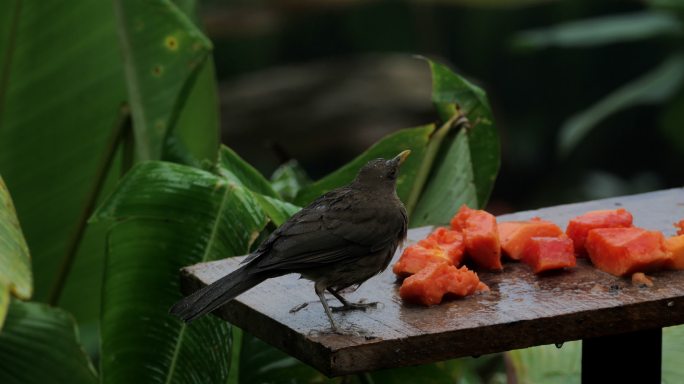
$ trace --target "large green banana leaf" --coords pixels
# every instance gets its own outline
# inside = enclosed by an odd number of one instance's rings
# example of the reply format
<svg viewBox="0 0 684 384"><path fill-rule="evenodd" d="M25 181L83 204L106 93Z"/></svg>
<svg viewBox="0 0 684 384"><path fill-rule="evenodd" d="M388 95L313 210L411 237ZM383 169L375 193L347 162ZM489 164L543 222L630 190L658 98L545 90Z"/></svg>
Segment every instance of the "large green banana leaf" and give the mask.
<svg viewBox="0 0 684 384"><path fill-rule="evenodd" d="M163 162L145 162L133 168L122 181L115 192L99 209L93 220L114 219L118 221L109 232L102 320L102 381L115 383L142 380L146 382L202 383L226 382L230 352L230 329L227 323L210 317L203 318L188 326L168 314L168 308L181 297L178 278L179 269L190 264L247 253L270 218L268 210L262 208L261 197L269 200L269 206L286 216L294 206L247 189L244 185L261 185L265 179L239 158L229 161L225 157L229 150L225 149L216 174L188 166Z"/></svg>
<svg viewBox="0 0 684 384"><path fill-rule="evenodd" d="M229 209L243 210L238 197L225 186L217 188L214 196L202 196L210 199L215 196L214 216L213 220L200 223L191 218L192 212L179 212L175 208L167 213L177 213L177 220L137 218L125 220L114 225L108 236L107 274L103 291L101 376L103 383L214 383L225 382L229 368L231 339L229 324L210 315L187 325L168 314L168 308L180 297L178 271L182 266L212 259L229 253L234 249L243 254L247 247L238 250L239 244L249 245L249 238L234 239L224 233L230 222ZM248 222L253 231L258 231L261 223ZM202 199L196 197L184 202L190 204ZM204 213L198 208L198 216L205 218Z"/></svg>
<svg viewBox="0 0 684 384"><path fill-rule="evenodd" d="M66 256L69 240L73 236L109 141L116 139L117 130L121 123L121 104L125 99L116 35L111 4L80 0L69 2L69 6L56 2L0 0L0 7L10 16L10 32L0 50L4 52L1 77L5 83L0 89L0 171L13 194L17 212L33 256L36 300L47 300L56 279L56 273Z"/></svg>
<svg viewBox="0 0 684 384"><path fill-rule="evenodd" d="M206 60L209 45L196 27L169 1L117 2L117 9L126 14L136 11L136 19L145 20L145 29L132 31L125 30L141 26L117 23L114 4L109 1L72 0L68 5L59 2L0 0L3 11L0 17L0 171L14 196L17 212L33 257L35 299L67 307L76 316L89 351L97 352L97 320L99 316L106 225L85 226L91 207L110 191L120 175L119 139L127 141L128 111L154 111L147 114L164 118L164 132L157 132L166 145L164 156L198 165L203 159L214 159L218 140L218 124L216 88L211 60ZM128 96L126 82L128 73L153 74L155 65L165 68L164 76L157 76L154 85L146 82L132 84L149 94L150 90L163 89L164 103L153 97L143 100ZM155 56L139 54L147 47L121 47L119 37L132 35L146 41L159 39L157 47L168 54ZM136 158L144 158L145 154L160 153L159 144L156 140L150 148L142 148ZM167 35L175 38L176 51L168 51ZM183 1L183 12L192 12L194 1ZM122 52L128 57L135 56L124 71ZM144 128L134 124L134 130L139 131ZM198 47L190 43L202 42Z"/></svg>
<svg viewBox="0 0 684 384"><path fill-rule="evenodd" d="M156 159L161 158L169 129L175 126L177 120L186 102L187 95L194 86L196 77L206 60L212 48L211 42L202 34L190 18L170 0L114 0L114 6L122 50L128 95L133 118L133 126L137 154L141 160ZM215 117L217 105L209 103L207 112ZM216 149L217 134L213 125L213 138L214 147L209 156L213 156ZM204 104L200 103L192 106L199 108ZM207 67L204 71L211 71L211 67Z"/></svg>
<svg viewBox="0 0 684 384"><path fill-rule="evenodd" d="M267 179L257 170L237 155L233 150L226 146L221 146L218 161L216 165L216 172L230 183L234 183L250 190L264 212L277 227L283 223L292 215L301 208L288 202L283 201Z"/></svg>
<svg viewBox="0 0 684 384"><path fill-rule="evenodd" d="M196 72L189 72L187 78L166 78L168 82L185 83L177 97L176 102L172 107L176 109L171 116L177 116L175 121L166 133L163 159L171 161L182 160L178 162L203 166L207 163L213 163L217 152L220 140L219 105L217 84L213 59L208 51L204 48L201 53L197 53L198 60L204 55L203 61ZM201 28L197 10L198 5L196 0L174 0L173 3L194 23L196 27L188 26L186 33L192 35L194 39L200 41L205 39L195 36L201 33L198 28ZM151 15L156 17L156 12Z"/></svg>
<svg viewBox="0 0 684 384"><path fill-rule="evenodd" d="M179 97L185 97L185 104L181 108L175 125L167 132L163 156L164 160L178 162L203 167L212 162L218 149L220 131L217 86L213 61L209 58L204 61L198 72L195 80L187 94L183 93Z"/></svg>
<svg viewBox="0 0 684 384"><path fill-rule="evenodd" d="M0 179L0 331L6 316L10 300L10 294L23 299L30 299L33 289L29 250L21 230L9 192L1 176Z"/></svg>
<svg viewBox="0 0 684 384"><path fill-rule="evenodd" d="M432 74L432 99L444 120L460 115L464 116L469 121L461 129L448 131L442 141L433 160L429 176L419 196L417 206L412 213L411 226L447 223L462 203L473 207L484 208L488 202L500 165L500 144L492 113L484 90L478 87L441 64L428 60Z"/></svg>
<svg viewBox="0 0 684 384"><path fill-rule="evenodd" d="M79 344L78 335L73 317L63 310L38 303L27 303L16 300L12 300L4 328L0 334L0 381L4 384L33 384L56 383L91 384L97 383L95 371L85 353Z"/></svg>
<svg viewBox="0 0 684 384"><path fill-rule="evenodd" d="M36 300L58 302L72 312L84 327L82 333L89 352L97 351L97 322L104 251L104 231L95 229L82 232L84 222L87 217L86 208L95 188L96 180L105 177L104 160L110 155L125 120L122 109L125 93L112 7L110 3L81 0L70 1L68 6L58 2L0 0L0 7L8 22L0 28L0 33L8 32L0 41L1 62L0 109L0 171L13 195L19 219L31 252ZM71 269L75 255L77 263Z"/></svg>

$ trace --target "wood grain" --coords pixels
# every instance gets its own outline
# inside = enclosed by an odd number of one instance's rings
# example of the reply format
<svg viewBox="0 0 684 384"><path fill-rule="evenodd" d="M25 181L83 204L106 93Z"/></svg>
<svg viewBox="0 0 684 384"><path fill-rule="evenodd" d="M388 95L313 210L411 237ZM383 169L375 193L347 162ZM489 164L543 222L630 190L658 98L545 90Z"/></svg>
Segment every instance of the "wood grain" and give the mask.
<svg viewBox="0 0 684 384"><path fill-rule="evenodd" d="M266 281L214 313L331 376L426 363L464 356L473 356L533 346L663 327L684 323L684 271L666 271L653 273L655 286L648 288L634 286L629 279L618 278L597 270L582 258L575 269L536 277L525 265L511 262L505 264L504 273L480 272L479 276L491 288L491 292L453 300L428 308L403 303L398 294L399 285L389 269L345 296L354 301L364 300L380 302L376 309L333 314L338 323L353 335L330 334L328 321L309 281L290 275ZM684 188L540 209L498 217L500 221L528 219L535 216L554 221L564 229L569 219L589 210L623 207L634 213L635 225L662 231L667 235L674 234L673 222L684 218ZM188 267L182 270L183 290L188 293L223 276L236 268L242 258L232 258ZM425 227L409 231L410 242L422 238L433 228Z"/></svg>

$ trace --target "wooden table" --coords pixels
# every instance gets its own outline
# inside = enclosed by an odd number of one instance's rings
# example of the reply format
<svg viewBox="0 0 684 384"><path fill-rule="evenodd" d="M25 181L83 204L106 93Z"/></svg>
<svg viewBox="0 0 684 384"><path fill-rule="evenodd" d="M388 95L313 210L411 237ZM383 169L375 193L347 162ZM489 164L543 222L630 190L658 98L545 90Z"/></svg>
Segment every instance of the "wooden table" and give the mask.
<svg viewBox="0 0 684 384"><path fill-rule="evenodd" d="M606 368L607 353L626 367L640 368L613 370L627 375L625 382L638 382L639 374L653 382L660 382L661 328L684 323L684 271L666 271L653 273L655 285L649 288L634 286L628 278L618 278L597 270L581 258L577 267L569 271L537 277L523 264L506 262L504 272L482 272L478 275L492 289L489 293L453 300L428 308L403 303L398 294L399 285L390 269L368 281L356 291L345 295L352 300L378 301L380 305L375 309L334 314L339 325L358 335L344 336L330 333L328 320L310 282L291 275L269 280L242 295L216 312L219 316L331 376L434 362L464 356L474 356L534 346L583 339L583 378L595 377L593 372ZM567 220L589 210L623 207L634 213L635 225L662 231L667 235L674 234L673 222L684 218L684 188L554 207L500 216L499 221L528 219L537 216L550 220L565 228ZM243 258L239 257L190 266L183 273L184 291L189 292L214 281L235 269ZM431 231L431 226L409 230L409 241L416 241ZM616 383L623 381L611 373Z"/></svg>

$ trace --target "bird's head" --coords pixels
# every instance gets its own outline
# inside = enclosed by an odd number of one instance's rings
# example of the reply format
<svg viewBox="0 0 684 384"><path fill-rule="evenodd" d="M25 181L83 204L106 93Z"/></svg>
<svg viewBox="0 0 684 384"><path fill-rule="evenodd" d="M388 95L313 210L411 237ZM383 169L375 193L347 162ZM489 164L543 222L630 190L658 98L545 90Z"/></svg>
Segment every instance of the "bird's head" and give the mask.
<svg viewBox="0 0 684 384"><path fill-rule="evenodd" d="M359 170L355 182L364 185L368 185L374 188L378 188L383 185L394 187L401 164L404 162L411 152L410 150L404 150L395 157L391 159L378 158L370 161Z"/></svg>

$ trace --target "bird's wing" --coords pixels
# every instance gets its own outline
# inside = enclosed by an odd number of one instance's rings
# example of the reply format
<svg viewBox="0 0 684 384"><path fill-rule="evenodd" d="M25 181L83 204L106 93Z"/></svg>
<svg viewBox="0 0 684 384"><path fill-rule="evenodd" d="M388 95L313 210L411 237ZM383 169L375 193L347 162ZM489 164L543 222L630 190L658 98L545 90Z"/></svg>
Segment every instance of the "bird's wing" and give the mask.
<svg viewBox="0 0 684 384"><path fill-rule="evenodd" d="M305 268L325 266L324 264L349 262L373 253L382 248L390 246L398 241L397 234L399 230L394 228L382 214L363 209L352 209L356 203L347 190L335 190L316 200L309 206L299 212L270 236L259 248L252 259L256 268L260 270L291 270L296 271Z"/></svg>
<svg viewBox="0 0 684 384"><path fill-rule="evenodd" d="M398 242L406 224L406 214L395 205L388 204L384 209L373 209L373 203L370 208L354 209L346 200L342 205L334 207L333 214L323 217L326 229L350 242L368 247L370 252L378 251ZM351 202L352 206L360 202Z"/></svg>

